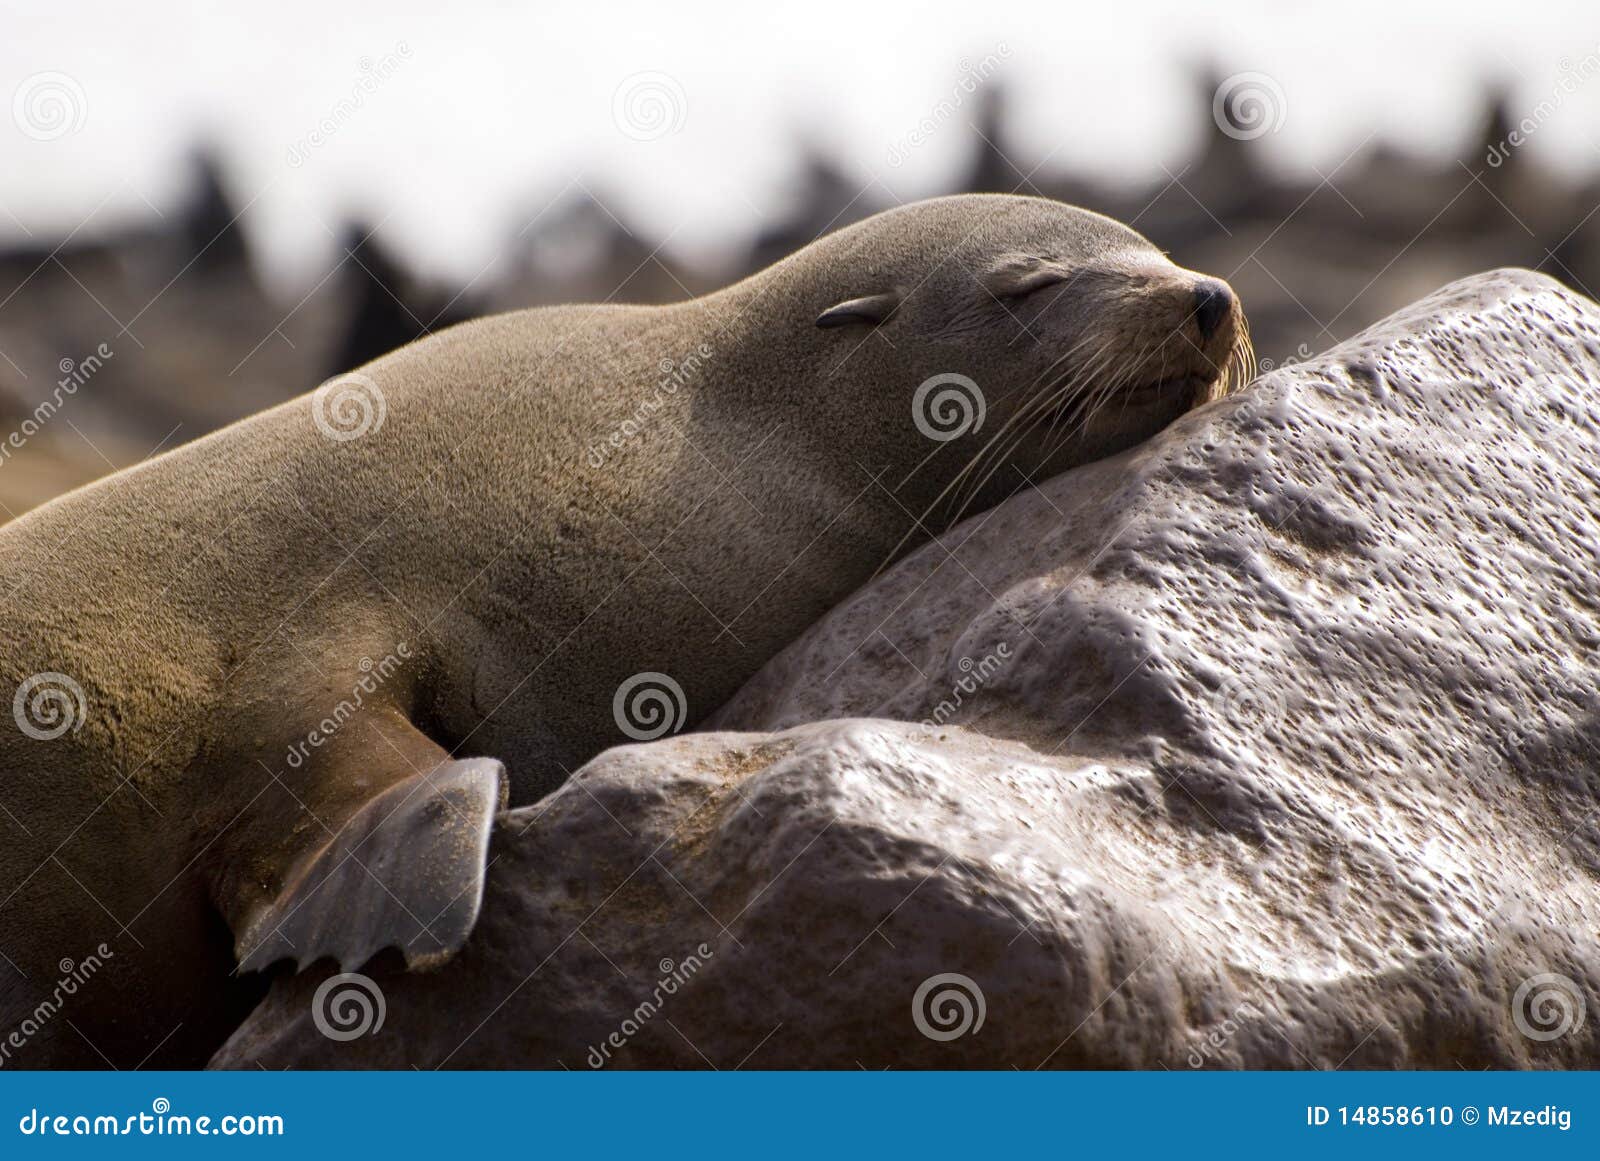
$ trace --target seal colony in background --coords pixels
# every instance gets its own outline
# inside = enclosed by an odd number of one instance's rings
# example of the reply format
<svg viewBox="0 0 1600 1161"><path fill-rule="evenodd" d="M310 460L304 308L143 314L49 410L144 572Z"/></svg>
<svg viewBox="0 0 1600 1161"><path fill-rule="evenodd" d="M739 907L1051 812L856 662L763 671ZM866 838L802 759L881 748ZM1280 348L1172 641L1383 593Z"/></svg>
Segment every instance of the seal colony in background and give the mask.
<svg viewBox="0 0 1600 1161"><path fill-rule="evenodd" d="M906 205L830 235L725 290L670 306L561 306L478 319L402 348L307 395L55 500L0 530L7 625L0 651L16 720L0 733L4 807L23 827L0 852L0 948L18 970L0 977L0 1016L9 1028L37 1011L65 960L97 954L95 984L73 997L72 1022L43 1020L18 1064L186 1064L205 1059L259 994L259 969L332 957L350 971L383 952L422 969L461 949L480 908L490 820L503 804L535 801L604 747L695 722L886 561L1035 478L1128 449L1250 372L1244 316L1226 283L1179 268L1136 232L1103 216L1041 199L983 194Z"/></svg>

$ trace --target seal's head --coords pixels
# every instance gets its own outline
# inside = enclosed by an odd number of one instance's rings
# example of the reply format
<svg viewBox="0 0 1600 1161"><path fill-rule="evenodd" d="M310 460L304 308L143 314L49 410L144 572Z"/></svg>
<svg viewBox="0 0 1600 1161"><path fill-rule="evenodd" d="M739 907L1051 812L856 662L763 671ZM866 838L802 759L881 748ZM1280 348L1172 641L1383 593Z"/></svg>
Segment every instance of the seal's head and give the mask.
<svg viewBox="0 0 1600 1161"><path fill-rule="evenodd" d="M1029 479L1112 454L1145 439L1197 404L1219 396L1249 375L1253 364L1245 321L1236 296L1225 281L1178 267L1138 232L1101 215L1041 198L972 194L922 202L876 216L809 247L825 262L809 262L817 341L832 364L826 374L842 386L835 406L865 410L864 421L945 444L933 458L927 443L919 450L920 489L961 512L975 500L990 502Z"/></svg>

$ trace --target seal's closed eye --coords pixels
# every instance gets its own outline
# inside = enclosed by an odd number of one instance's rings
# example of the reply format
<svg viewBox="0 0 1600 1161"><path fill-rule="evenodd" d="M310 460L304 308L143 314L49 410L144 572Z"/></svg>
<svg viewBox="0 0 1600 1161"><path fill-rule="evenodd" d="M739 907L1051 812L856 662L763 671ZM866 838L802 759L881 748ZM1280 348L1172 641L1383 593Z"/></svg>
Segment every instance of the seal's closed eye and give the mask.
<svg viewBox="0 0 1600 1161"><path fill-rule="evenodd" d="M998 299L1021 297L1067 281L1070 272L1063 266L1044 258L1028 255L1007 255L999 261L983 276L982 281L987 290Z"/></svg>

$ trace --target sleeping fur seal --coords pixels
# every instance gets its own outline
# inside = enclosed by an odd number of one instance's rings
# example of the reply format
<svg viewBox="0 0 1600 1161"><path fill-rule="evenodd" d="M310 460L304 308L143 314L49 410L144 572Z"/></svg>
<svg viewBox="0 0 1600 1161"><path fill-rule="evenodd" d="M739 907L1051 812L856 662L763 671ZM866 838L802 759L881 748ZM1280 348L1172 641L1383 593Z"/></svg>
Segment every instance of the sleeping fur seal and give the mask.
<svg viewBox="0 0 1600 1161"><path fill-rule="evenodd" d="M503 802L530 803L603 747L694 722L892 556L1034 478L1132 446L1226 386L1249 362L1242 313L1226 284L1176 267L1133 230L1093 213L1031 197L963 196L906 206L840 231L724 291L670 306L567 306L482 318L414 343L300 398L70 494L0 529L4 611L0 690L15 690L13 722L0 732L0 797L11 839L0 849L0 1033L30 1023L17 1063L183 1064L205 1059L255 995L249 970L329 956L351 971L384 948L423 968L458 949L478 914L490 819ZM93 954L96 971L60 1002L60 976Z"/></svg>

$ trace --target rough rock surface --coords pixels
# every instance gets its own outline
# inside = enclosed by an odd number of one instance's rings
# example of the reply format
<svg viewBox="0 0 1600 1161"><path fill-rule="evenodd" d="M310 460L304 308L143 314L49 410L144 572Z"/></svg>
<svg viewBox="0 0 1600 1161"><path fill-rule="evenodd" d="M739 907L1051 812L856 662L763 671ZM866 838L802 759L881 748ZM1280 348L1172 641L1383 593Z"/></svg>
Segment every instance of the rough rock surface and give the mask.
<svg viewBox="0 0 1600 1161"><path fill-rule="evenodd" d="M716 715L721 730L608 751L545 802L500 817L484 914L463 955L433 975L368 965L386 1008L383 1027L346 1041L318 1034L320 972L283 979L213 1063L231 1066L1073 1066L1454 1067L1600 1064L1600 693L1600 585L1600 308L1531 273L1504 271L1459 282L1315 361L1265 374L1240 394L1189 415L1138 450L1043 483L924 548L827 616Z"/></svg>

